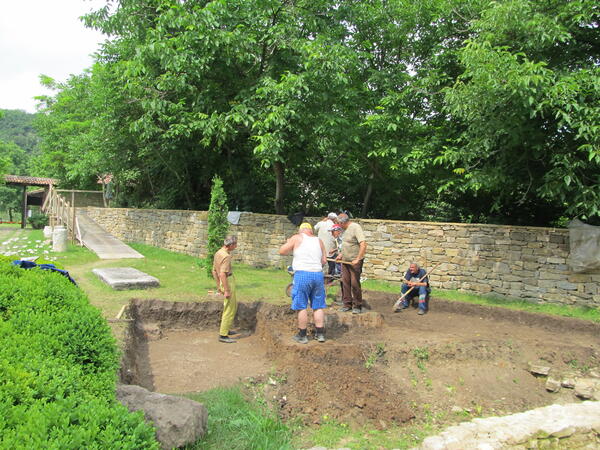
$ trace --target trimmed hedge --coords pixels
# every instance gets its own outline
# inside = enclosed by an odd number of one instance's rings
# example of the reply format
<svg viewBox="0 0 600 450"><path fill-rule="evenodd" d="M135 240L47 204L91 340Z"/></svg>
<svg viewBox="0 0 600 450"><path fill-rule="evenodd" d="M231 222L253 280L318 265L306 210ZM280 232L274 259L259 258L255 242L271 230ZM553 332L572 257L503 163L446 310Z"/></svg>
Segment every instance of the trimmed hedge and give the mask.
<svg viewBox="0 0 600 450"><path fill-rule="evenodd" d="M97 309L90 305L84 293L59 274L34 268L26 270L11 265L7 257L0 259L0 448L40 448L73 449L80 448L159 449L153 428L144 421L142 413L131 413L115 399L115 385L119 359L116 344L109 327Z"/></svg>

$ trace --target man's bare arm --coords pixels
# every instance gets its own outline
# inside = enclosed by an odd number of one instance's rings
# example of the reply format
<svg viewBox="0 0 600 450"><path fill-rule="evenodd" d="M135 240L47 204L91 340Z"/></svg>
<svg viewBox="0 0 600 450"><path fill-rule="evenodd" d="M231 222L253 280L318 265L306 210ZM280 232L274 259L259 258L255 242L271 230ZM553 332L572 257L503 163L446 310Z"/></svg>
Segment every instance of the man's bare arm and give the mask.
<svg viewBox="0 0 600 450"><path fill-rule="evenodd" d="M353 265L358 264L364 257L366 253L367 244L366 241L363 241L359 243L359 252L357 258L351 262Z"/></svg>
<svg viewBox="0 0 600 450"><path fill-rule="evenodd" d="M320 238L319 241L322 253L321 264L324 265L326 264L327 260L327 256L324 244L322 240Z"/></svg>
<svg viewBox="0 0 600 450"><path fill-rule="evenodd" d="M212 275L216 285L217 292L219 292L221 291L220 282L220 278L218 273L213 268L212 273Z"/></svg>
<svg viewBox="0 0 600 450"><path fill-rule="evenodd" d="M295 247L298 240L299 235L294 235L287 240L286 243L281 246L278 253L281 255L290 255L293 251Z"/></svg>

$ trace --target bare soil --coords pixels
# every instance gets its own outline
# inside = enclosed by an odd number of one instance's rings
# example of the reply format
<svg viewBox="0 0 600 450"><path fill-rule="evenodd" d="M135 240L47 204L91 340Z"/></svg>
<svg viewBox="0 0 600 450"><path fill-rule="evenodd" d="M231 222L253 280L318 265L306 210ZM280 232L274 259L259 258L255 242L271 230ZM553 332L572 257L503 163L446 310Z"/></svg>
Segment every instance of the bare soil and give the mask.
<svg viewBox="0 0 600 450"><path fill-rule="evenodd" d="M339 312L333 307L327 311L327 342L321 343L311 339L308 345L297 344L290 339L295 332L295 316L288 308L259 303L240 305L235 326L242 332L236 344L217 343L220 302L185 303L133 300L130 306L131 326L122 379L165 393L195 392L244 381L259 387L283 418L300 417L307 423L319 423L324 416L351 424L368 424L381 428L434 414L443 421L453 422L470 415L508 414L550 404L578 401L569 388L550 394L544 387L545 379L536 377L528 371L529 362L551 367L554 374L581 374L600 365L600 325L584 321L432 299L430 313L419 317L412 308L398 314L391 311L396 295L366 291L364 295L370 309L360 315Z"/></svg>

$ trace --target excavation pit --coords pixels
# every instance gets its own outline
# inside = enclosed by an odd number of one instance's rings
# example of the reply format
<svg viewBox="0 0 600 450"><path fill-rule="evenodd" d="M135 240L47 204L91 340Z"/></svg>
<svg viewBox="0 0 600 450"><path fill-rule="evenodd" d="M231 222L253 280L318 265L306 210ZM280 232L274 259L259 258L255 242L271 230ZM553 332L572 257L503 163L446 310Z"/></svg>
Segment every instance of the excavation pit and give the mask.
<svg viewBox="0 0 600 450"><path fill-rule="evenodd" d="M546 391L544 378L533 376L529 369L531 363L547 365L552 374L582 377L600 366L600 325L584 321L432 299L430 312L421 317L413 309L393 314L392 307L396 296L373 292L364 292L371 309L358 316L329 308L326 315L327 341L321 344L311 339L306 346L290 340L296 329L295 314L286 306L277 306L259 302L239 305L234 329L240 332L237 344L224 344L217 341L222 302L183 303L154 300L131 300L128 312L130 319L121 374L122 382L136 384L161 393L188 393L244 382L260 387L266 399L283 418L301 417L306 423L320 423L324 416L345 423L383 428L436 413L443 423L455 423L478 415L503 415L557 403L579 402L572 389L563 388L556 392Z"/></svg>

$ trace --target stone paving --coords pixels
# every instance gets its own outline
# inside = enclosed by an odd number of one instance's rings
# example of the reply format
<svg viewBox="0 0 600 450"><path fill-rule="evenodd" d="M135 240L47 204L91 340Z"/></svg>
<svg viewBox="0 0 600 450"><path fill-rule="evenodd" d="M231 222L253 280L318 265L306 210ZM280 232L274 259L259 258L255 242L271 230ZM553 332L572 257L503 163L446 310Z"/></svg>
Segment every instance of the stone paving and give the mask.
<svg viewBox="0 0 600 450"><path fill-rule="evenodd" d="M77 211L77 218L83 243L89 249L97 254L100 259L119 259L144 258L144 256L113 236L98 225L83 212Z"/></svg>
<svg viewBox="0 0 600 450"><path fill-rule="evenodd" d="M121 267L111 268L93 269L92 272L102 281L107 284L112 288L116 290L143 289L156 287L160 286L159 280L156 278L138 270L133 268Z"/></svg>

